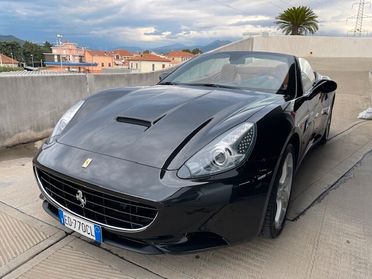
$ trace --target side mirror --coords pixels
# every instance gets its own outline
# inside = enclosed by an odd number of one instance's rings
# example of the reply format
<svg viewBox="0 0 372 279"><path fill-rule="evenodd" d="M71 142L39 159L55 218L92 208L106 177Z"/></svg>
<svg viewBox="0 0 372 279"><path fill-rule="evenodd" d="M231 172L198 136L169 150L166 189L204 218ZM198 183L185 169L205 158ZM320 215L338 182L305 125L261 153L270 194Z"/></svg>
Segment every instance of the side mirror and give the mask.
<svg viewBox="0 0 372 279"><path fill-rule="evenodd" d="M335 81L327 79L322 79L318 81L317 81L313 88L312 92L309 94L308 99L311 99L317 95L321 93L323 93L327 94L333 92L337 89L337 84Z"/></svg>
<svg viewBox="0 0 372 279"><path fill-rule="evenodd" d="M159 80L161 81L165 79L170 73L168 72L163 72L165 73L161 73L159 76Z"/></svg>

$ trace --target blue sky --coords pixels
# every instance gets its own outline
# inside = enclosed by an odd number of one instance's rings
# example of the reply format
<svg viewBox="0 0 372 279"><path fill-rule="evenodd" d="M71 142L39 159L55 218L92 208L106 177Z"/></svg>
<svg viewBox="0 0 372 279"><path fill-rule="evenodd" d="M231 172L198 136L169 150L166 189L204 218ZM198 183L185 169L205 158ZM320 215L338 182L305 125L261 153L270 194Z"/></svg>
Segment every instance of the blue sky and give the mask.
<svg viewBox="0 0 372 279"><path fill-rule="evenodd" d="M20 38L36 42L42 42L46 40L56 43L56 34L63 34L65 39L76 42L85 47L109 49L119 46L127 46L154 47L176 43L182 43L188 45L196 45L205 44L217 39L225 39L234 40L254 34L265 32L272 34L278 33L274 21L277 14L286 8L295 5L308 5L319 15L321 30L318 35L346 35L348 31L353 29L354 21L345 19L356 14L356 7L352 8L352 1L344 0L315 0L311 1L293 0L185 0L62 0L0 0L0 34L5 35L11 34ZM365 23L366 28L372 27L372 22L369 18ZM372 14L372 9L365 12Z"/></svg>

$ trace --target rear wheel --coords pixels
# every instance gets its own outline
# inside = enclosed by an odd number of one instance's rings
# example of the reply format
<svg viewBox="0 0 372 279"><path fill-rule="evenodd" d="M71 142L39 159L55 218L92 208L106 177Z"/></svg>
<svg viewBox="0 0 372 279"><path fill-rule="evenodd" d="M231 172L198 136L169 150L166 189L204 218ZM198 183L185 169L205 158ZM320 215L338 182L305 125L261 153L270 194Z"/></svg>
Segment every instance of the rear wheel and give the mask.
<svg viewBox="0 0 372 279"><path fill-rule="evenodd" d="M295 153L293 145L289 144L286 149L280 164L277 176L274 183L269 202L263 226L262 231L263 236L270 238L275 238L279 236L284 226L290 199L291 192L293 181L294 172L295 166Z"/></svg>

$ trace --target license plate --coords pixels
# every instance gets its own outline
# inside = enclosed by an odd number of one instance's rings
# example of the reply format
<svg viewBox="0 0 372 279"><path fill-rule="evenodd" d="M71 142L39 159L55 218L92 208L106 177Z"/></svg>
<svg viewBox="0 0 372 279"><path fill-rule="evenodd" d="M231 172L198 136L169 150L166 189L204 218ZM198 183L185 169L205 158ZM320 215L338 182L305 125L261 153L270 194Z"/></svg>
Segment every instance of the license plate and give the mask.
<svg viewBox="0 0 372 279"><path fill-rule="evenodd" d="M74 215L64 211L61 209L58 210L59 215L59 219L60 223L68 228L73 230L88 238L96 241L97 242L102 243L102 233L101 226L95 224L91 222L85 220Z"/></svg>

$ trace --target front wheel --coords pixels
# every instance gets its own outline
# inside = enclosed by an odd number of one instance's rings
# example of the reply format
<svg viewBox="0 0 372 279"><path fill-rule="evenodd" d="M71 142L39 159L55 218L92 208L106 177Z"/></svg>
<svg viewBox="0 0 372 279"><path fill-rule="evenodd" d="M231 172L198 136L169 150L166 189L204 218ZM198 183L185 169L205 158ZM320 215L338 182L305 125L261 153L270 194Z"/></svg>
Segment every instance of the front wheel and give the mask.
<svg viewBox="0 0 372 279"><path fill-rule="evenodd" d="M285 224L285 221L289 204L293 180L295 165L295 153L293 145L289 144L286 149L283 155L279 168L277 176L275 179L269 202L267 209L265 218L262 230L262 235L268 238L275 238L279 236L282 231Z"/></svg>
<svg viewBox="0 0 372 279"><path fill-rule="evenodd" d="M333 104L330 109L330 112L328 117L326 126L325 131L322 137L319 142L322 145L326 144L326 143L329 139L329 135L331 126L332 118Z"/></svg>

